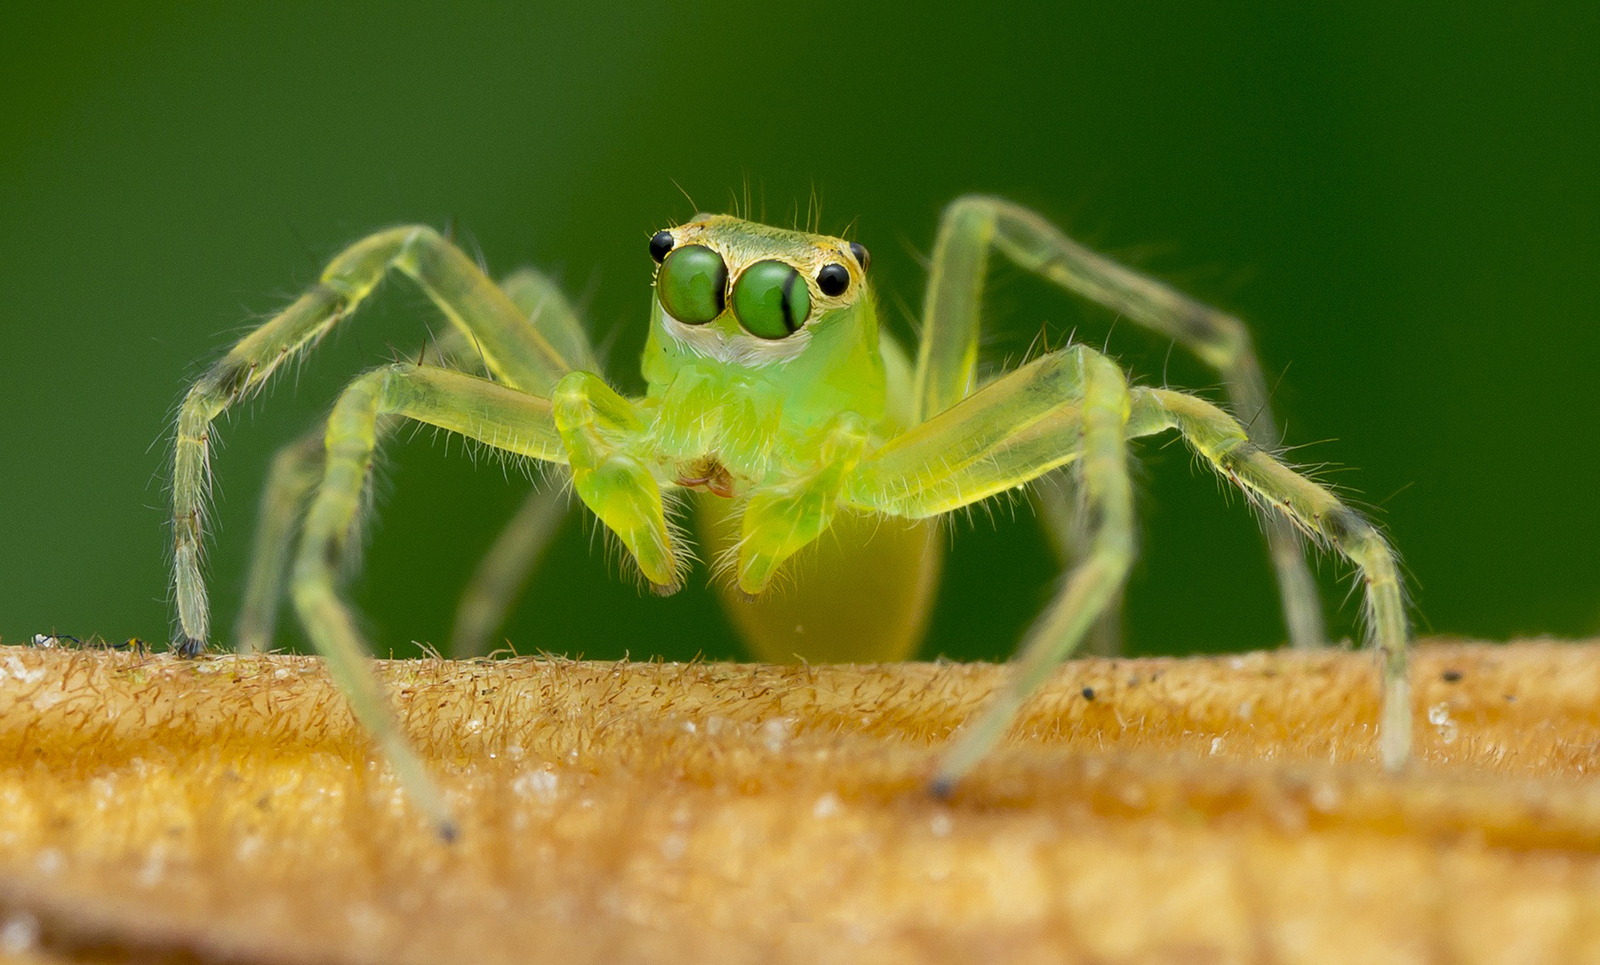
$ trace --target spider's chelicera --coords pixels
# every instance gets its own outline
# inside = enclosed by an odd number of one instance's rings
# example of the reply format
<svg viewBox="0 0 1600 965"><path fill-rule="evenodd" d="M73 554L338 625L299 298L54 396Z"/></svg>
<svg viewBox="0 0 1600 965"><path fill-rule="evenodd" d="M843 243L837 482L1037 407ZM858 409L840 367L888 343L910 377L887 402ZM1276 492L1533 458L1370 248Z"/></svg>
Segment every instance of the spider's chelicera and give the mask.
<svg viewBox="0 0 1600 965"><path fill-rule="evenodd" d="M941 759L934 786L947 790L998 741L1021 704L1119 596L1135 551L1128 440L1173 430L1209 465L1263 509L1292 637L1298 645L1320 642L1320 611L1296 532L1345 556L1359 569L1384 685L1380 759L1396 767L1409 755L1406 621L1394 557L1377 530L1328 491L1280 462L1260 369L1242 323L1078 245L1036 214L999 199L967 196L948 207L940 224L915 355L881 331L862 244L710 214L655 234L647 247L657 265L641 398L625 397L608 384L572 308L548 279L526 270L497 283L429 227L400 227L364 238L334 258L315 287L237 344L188 391L177 422L174 519L180 646L192 654L205 648L210 624L200 561L213 420L352 313L391 268L411 276L443 311L453 330L416 361L390 364L358 376L340 395L324 425L285 449L273 466L240 634L242 648L265 648L284 589L306 631L422 806L442 823L446 812L362 661L369 650L339 589L342 566L359 524L374 453L389 428L411 419L518 456L564 467L576 496L622 544L649 586L666 595L682 586L692 557L684 531L670 524L675 495L694 495L702 538L722 558L726 598L759 600L729 611L756 650L771 657L897 659L917 645L941 558L931 521L1070 466L1081 502L1039 497L1042 519L1055 531L1080 533L1078 561L1023 643L1009 684ZM1188 393L1130 385L1117 364L1088 346L1072 344L985 379L977 372L982 279L991 250L1180 343L1221 372L1231 412ZM561 510L548 488L533 495L472 583L457 622L458 645L487 639ZM768 593L785 562L813 543L829 564L799 575L793 595Z"/></svg>

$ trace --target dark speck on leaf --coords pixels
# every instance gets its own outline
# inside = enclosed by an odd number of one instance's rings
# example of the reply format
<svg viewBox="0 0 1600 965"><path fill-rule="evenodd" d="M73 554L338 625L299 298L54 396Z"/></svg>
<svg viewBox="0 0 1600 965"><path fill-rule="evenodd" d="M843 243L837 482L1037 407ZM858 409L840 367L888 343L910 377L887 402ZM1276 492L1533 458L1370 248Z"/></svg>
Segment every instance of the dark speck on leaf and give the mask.
<svg viewBox="0 0 1600 965"><path fill-rule="evenodd" d="M1442 673L1441 678L1444 682L1453 683L1460 681L1462 678L1462 674L1459 670L1447 669Z"/></svg>

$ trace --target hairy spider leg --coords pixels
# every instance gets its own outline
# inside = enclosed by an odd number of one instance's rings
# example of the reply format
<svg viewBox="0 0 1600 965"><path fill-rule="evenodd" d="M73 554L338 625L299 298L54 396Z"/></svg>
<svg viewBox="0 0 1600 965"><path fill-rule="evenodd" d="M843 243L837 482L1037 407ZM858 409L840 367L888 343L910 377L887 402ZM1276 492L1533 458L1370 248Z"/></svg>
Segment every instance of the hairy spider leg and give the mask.
<svg viewBox="0 0 1600 965"><path fill-rule="evenodd" d="M290 581L290 595L300 620L340 690L349 696L353 710L393 764L404 789L447 838L455 832L446 805L388 706L379 683L366 662L370 651L357 627L352 610L339 596L339 579L346 541L354 539L382 420L396 416L432 425L516 455L557 463L568 461L550 400L449 369L400 363L376 369L357 378L342 392L328 419L324 473L308 510Z"/></svg>
<svg viewBox="0 0 1600 965"><path fill-rule="evenodd" d="M1147 435L1175 428L1193 451L1273 516L1284 518L1317 544L1342 554L1356 567L1364 584L1367 632L1379 661L1383 690L1380 730L1380 758L1385 768L1395 771L1405 763L1410 755L1412 719L1408 674L1408 629L1403 590L1395 555L1377 528L1326 489L1291 469L1250 439L1247 431L1237 420L1209 402L1188 394L1169 390L1137 388L1132 391L1134 435Z"/></svg>
<svg viewBox="0 0 1600 965"><path fill-rule="evenodd" d="M392 267L412 277L458 329L466 333L494 376L532 391L546 391L569 370L566 361L543 335L527 324L523 313L465 254L427 226L408 226L373 234L333 258L317 285L272 319L240 340L191 387L180 408L175 442L174 503L174 580L182 638L179 649L192 655L203 649L209 634L208 602L201 570L205 504L210 485L210 436L213 421L237 400L257 390L285 362L313 345L344 317L349 316Z"/></svg>
<svg viewBox="0 0 1600 965"><path fill-rule="evenodd" d="M296 439L278 449L271 460L259 503L243 600L235 630L235 651L241 653L269 652L276 630L278 613L285 600L288 570L309 498L323 476L327 426L325 417ZM452 328L435 344L426 344L418 355L429 364L448 365L467 347L465 336ZM396 424L396 420L381 420L377 428L380 442ZM358 541L346 542L344 566L349 569Z"/></svg>
<svg viewBox="0 0 1600 965"><path fill-rule="evenodd" d="M571 502L562 485L536 485L497 537L466 583L458 604L452 628L450 653L457 658L487 654L492 635L504 624L521 591L570 510ZM541 331L574 371L604 372L587 332L572 304L554 281L542 273L525 267L502 279L501 287L536 329Z"/></svg>
<svg viewBox="0 0 1600 965"><path fill-rule="evenodd" d="M1117 601L1135 554L1132 490L1127 461L1126 428L1130 408L1128 388L1122 371L1103 355L1081 347L1072 351L1076 365L1064 367L1024 403L1029 408L1074 408L1079 438L1077 468L1086 511L1088 544L1050 604L1025 637L1007 679L980 719L967 727L942 760L933 785L935 793L944 794L990 750L1010 724L1023 703L1075 649L1099 617ZM970 431L977 426L950 425L949 431ZM1026 473L1025 462L1011 470L1014 476ZM1021 435L1034 436L1037 430L1030 426Z"/></svg>
<svg viewBox="0 0 1600 965"><path fill-rule="evenodd" d="M465 585L458 603L453 623L449 653L453 658L461 659L489 654L491 637L503 626L512 608L557 531L570 514L571 502L563 486L539 484L529 493L510 520L501 530Z"/></svg>
<svg viewBox="0 0 1600 965"><path fill-rule="evenodd" d="M1081 476L1069 466L1041 477L1028 487L1028 495L1036 514L1043 523L1044 532L1063 574L1089 554L1093 541ZM1078 651L1093 656L1114 657L1123 654L1122 593L1120 588L1100 616L1087 631Z"/></svg>
<svg viewBox="0 0 1600 965"><path fill-rule="evenodd" d="M1233 410L1248 425L1251 439L1267 450L1277 448L1280 438L1250 334L1244 323L1074 242L1037 213L1000 198L974 195L958 198L944 210L936 239L925 299L922 338L918 356L913 409L918 420L934 416L966 396L974 386L984 280L990 248L998 250L1014 263L1155 331L1171 337L1220 373ZM1297 647L1319 647L1325 639L1320 600L1298 536L1288 522L1274 518L1265 525L1270 554L1277 575L1290 642ZM1058 544L1072 548L1077 542L1071 530L1055 535ZM1045 525L1060 527L1068 518L1047 511Z"/></svg>
<svg viewBox="0 0 1600 965"><path fill-rule="evenodd" d="M963 732L938 769L933 789L947 793L1000 737L1051 668L1067 657L1125 580L1133 554L1131 496L1123 440L1176 429L1195 452L1262 507L1285 516L1306 535L1346 556L1362 573L1371 634L1384 680L1379 753L1385 768L1398 769L1409 756L1411 721L1407 675L1407 628L1395 558L1376 528L1322 487L1293 471L1253 442L1240 422L1209 402L1179 392L1127 387L1115 365L1089 348L1076 346L1044 356L994 381L932 419L897 437L863 460L847 486L847 502L889 514L922 517L948 512L1028 482L1077 458L1090 513L1091 547L1025 640L1016 667L991 706Z"/></svg>
<svg viewBox="0 0 1600 965"><path fill-rule="evenodd" d="M261 498L245 593L235 634L238 652L264 651L271 648L293 548L307 500L322 474L326 421L321 421L304 435L280 449L272 461ZM536 486L498 537L465 586L457 609L450 650L456 657L487 653L487 642L506 617L526 579L564 517L568 501L556 486ZM578 315L555 283L537 271L524 268L504 278L499 285L526 320L546 340L571 370L596 365L593 350ZM468 333L453 327L425 345L421 354L427 363L473 372L483 360ZM519 389L517 371L498 376Z"/></svg>
<svg viewBox="0 0 1600 965"><path fill-rule="evenodd" d="M323 473L326 429L325 419L276 451L269 466L268 475L260 497L244 595L234 633L237 653L268 652L272 647L280 607L284 601L286 579L296 539L307 503Z"/></svg>
<svg viewBox="0 0 1600 965"><path fill-rule="evenodd" d="M1094 350L1078 344L1043 356L991 382L870 454L848 482L850 504L895 516L934 518L1023 485L1077 461L1089 514L1090 550L1072 569L1050 608L1029 632L1011 682L984 717L966 731L941 768L939 791L966 771L1004 731L1016 709L1045 674L1071 652L1094 621L1114 600L1133 557L1133 519L1124 440L1128 409L1126 384L1120 369Z"/></svg>

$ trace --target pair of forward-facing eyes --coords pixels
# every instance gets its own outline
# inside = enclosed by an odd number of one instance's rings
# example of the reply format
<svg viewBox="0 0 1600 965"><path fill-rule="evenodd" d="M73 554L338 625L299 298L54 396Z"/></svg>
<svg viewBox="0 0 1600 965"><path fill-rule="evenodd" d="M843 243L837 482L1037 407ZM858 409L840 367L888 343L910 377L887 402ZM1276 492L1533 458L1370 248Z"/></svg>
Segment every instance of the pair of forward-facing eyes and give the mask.
<svg viewBox="0 0 1600 965"><path fill-rule="evenodd" d="M649 245L652 256L660 265L656 279L657 294L665 311L679 322L690 325L703 325L722 315L729 305L728 268L720 255L706 245L678 245L670 231L662 231L653 236ZM812 314L811 290L796 268L779 260L762 260L744 269L731 287L732 310L741 327L751 335L768 340L781 340L800 330ZM842 263L827 263L818 270L815 280L819 291L831 298L845 294L851 283L850 270ZM850 243L850 252L865 272L871 257L862 245Z"/></svg>

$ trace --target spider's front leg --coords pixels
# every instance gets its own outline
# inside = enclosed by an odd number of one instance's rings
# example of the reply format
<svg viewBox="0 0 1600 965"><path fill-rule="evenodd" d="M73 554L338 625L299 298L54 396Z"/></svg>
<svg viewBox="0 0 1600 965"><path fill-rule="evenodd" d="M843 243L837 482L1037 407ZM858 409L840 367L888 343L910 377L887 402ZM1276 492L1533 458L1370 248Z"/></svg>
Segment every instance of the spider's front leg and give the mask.
<svg viewBox="0 0 1600 965"><path fill-rule="evenodd" d="M1027 633L1011 676L984 714L966 729L940 764L933 789L944 794L998 741L1022 704L1077 646L1092 625L1120 593L1134 555L1132 489L1127 469L1126 436L1130 400L1124 375L1111 360L1081 345L1045 356L996 380L932 419L895 438L863 462L849 486L853 503L913 519L946 513L1026 483L1075 460L1088 513L1088 550L1068 575L1052 603Z"/></svg>
<svg viewBox="0 0 1600 965"><path fill-rule="evenodd" d="M607 528L619 537L656 593L668 596L681 588L689 558L676 552L666 519L660 488L648 465L632 451L647 433L644 419L637 407L592 373L576 371L559 381L554 392L554 420L566 452L576 493Z"/></svg>
<svg viewBox="0 0 1600 965"><path fill-rule="evenodd" d="M989 252L993 248L1018 265L1176 341L1220 373L1234 411L1255 443L1271 450L1279 444L1279 433L1270 409L1265 383L1248 329L1241 321L1079 244L1035 212L1000 198L972 195L952 201L943 214L932 257L924 310L923 334L916 366L914 415L918 420L937 414L967 395L974 387L979 339L982 294ZM1278 577L1289 639L1297 647L1319 647L1324 638L1321 604L1299 540L1287 522L1272 517L1265 524L1271 557ZM1076 529L1061 505L1042 500L1041 513L1063 543L1081 545Z"/></svg>
<svg viewBox="0 0 1600 965"><path fill-rule="evenodd" d="M383 749L409 795L448 837L454 828L440 794L385 703L380 686L365 662L370 651L356 626L354 615L338 591L347 542L353 539L360 519L370 469L383 423L399 417L429 424L514 454L552 462L566 461L549 400L458 372L429 366L395 364L366 373L345 388L328 419L322 477L308 510L290 579L290 596L305 630L356 714Z"/></svg>

